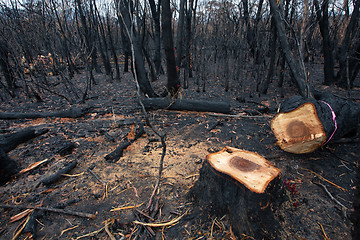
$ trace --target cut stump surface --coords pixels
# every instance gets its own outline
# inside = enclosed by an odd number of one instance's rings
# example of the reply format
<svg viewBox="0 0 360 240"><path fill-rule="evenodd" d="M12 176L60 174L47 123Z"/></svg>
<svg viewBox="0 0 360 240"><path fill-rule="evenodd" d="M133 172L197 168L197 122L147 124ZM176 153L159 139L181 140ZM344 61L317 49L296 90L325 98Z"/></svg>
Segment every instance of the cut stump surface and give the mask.
<svg viewBox="0 0 360 240"><path fill-rule="evenodd" d="M207 159L213 168L218 171L226 174L230 176L246 186L250 190L257 193L263 193L270 181L271 181L280 174L280 170L276 168L269 162L263 157L256 153L238 149L230 147L225 147L220 151L216 153L210 154L207 157Z"/></svg>
<svg viewBox="0 0 360 240"><path fill-rule="evenodd" d="M314 151L322 145L323 145L326 140L326 135L322 124L317 114L315 106L311 103L305 103L297 108L289 112L284 113L280 113L273 119L271 123L271 127L277 139L277 143L281 149L288 152L301 154L304 153L309 153Z"/></svg>

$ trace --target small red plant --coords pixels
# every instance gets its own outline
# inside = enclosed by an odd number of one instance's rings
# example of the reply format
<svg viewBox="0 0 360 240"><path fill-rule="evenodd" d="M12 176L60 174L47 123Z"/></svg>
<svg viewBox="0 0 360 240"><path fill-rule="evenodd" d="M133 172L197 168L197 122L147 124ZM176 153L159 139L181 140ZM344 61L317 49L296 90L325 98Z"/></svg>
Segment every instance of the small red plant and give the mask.
<svg viewBox="0 0 360 240"><path fill-rule="evenodd" d="M296 188L296 183L292 183L291 180L287 179L285 180L284 181L284 185L287 187L289 191L293 193L295 196L298 192Z"/></svg>

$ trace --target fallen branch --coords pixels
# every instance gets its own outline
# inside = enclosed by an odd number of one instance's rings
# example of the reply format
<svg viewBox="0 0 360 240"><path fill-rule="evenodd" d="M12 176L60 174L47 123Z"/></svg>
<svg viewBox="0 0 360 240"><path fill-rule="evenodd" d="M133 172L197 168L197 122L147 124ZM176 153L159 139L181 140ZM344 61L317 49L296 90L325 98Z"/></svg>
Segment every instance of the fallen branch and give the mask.
<svg viewBox="0 0 360 240"><path fill-rule="evenodd" d="M11 209L33 209L46 211L51 212L61 213L63 214L76 216L86 218L95 219L97 215L86 213L73 211L69 211L61 209L55 208L42 207L32 206L12 205L6 205L0 204L0 208Z"/></svg>
<svg viewBox="0 0 360 240"><path fill-rule="evenodd" d="M341 210L344 218L345 216L345 219L347 215L346 213L347 207L346 207L342 204L334 197L332 195L328 190L324 184L318 183L314 183L317 185L321 186L331 199L332 200L341 207Z"/></svg>

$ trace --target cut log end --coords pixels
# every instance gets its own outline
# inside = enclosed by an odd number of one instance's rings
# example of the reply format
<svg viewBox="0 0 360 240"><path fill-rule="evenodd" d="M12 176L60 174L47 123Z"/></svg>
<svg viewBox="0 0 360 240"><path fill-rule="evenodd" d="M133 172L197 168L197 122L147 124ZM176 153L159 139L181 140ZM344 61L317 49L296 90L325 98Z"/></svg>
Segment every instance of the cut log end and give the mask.
<svg viewBox="0 0 360 240"><path fill-rule="evenodd" d="M244 185L251 191L258 193L263 193L270 182L280 174L280 170L276 168L269 162L258 154L251 152L230 147L225 147L220 151L216 153L210 154L206 157L212 167L216 170L220 172L224 173L230 176Z"/></svg>
<svg viewBox="0 0 360 240"><path fill-rule="evenodd" d="M314 151L318 148L323 145L326 140L326 136L325 131L321 122L317 114L315 106L311 103L305 103L299 107L289 112L279 114L273 119L271 123L271 127L277 139L277 143L281 149L285 151L298 154L309 153Z"/></svg>

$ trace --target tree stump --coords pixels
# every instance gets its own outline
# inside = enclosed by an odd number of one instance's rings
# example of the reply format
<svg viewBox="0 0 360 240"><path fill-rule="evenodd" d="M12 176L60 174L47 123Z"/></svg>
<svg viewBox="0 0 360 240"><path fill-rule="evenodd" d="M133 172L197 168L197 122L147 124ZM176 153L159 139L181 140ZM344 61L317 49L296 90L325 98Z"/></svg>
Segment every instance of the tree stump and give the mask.
<svg viewBox="0 0 360 240"><path fill-rule="evenodd" d="M357 126L360 116L360 104L344 99L335 97L331 94L327 93L317 93L314 98L305 99L299 96L295 96L283 102L281 106L280 113L274 117L271 123L271 127L277 139L277 143L281 149L285 151L298 154L309 153L328 143L329 141L340 138L349 134L356 134Z"/></svg>
<svg viewBox="0 0 360 240"><path fill-rule="evenodd" d="M221 151L207 155L200 172L200 177L190 192L190 197L206 212L221 217L228 214L233 231L238 237L242 234L258 239L276 239L280 236L279 232L280 226L279 221L275 218L275 213L282 203L284 199L285 193L280 177L280 170L276 168L264 158L256 153L246 151L230 147L225 147Z"/></svg>

